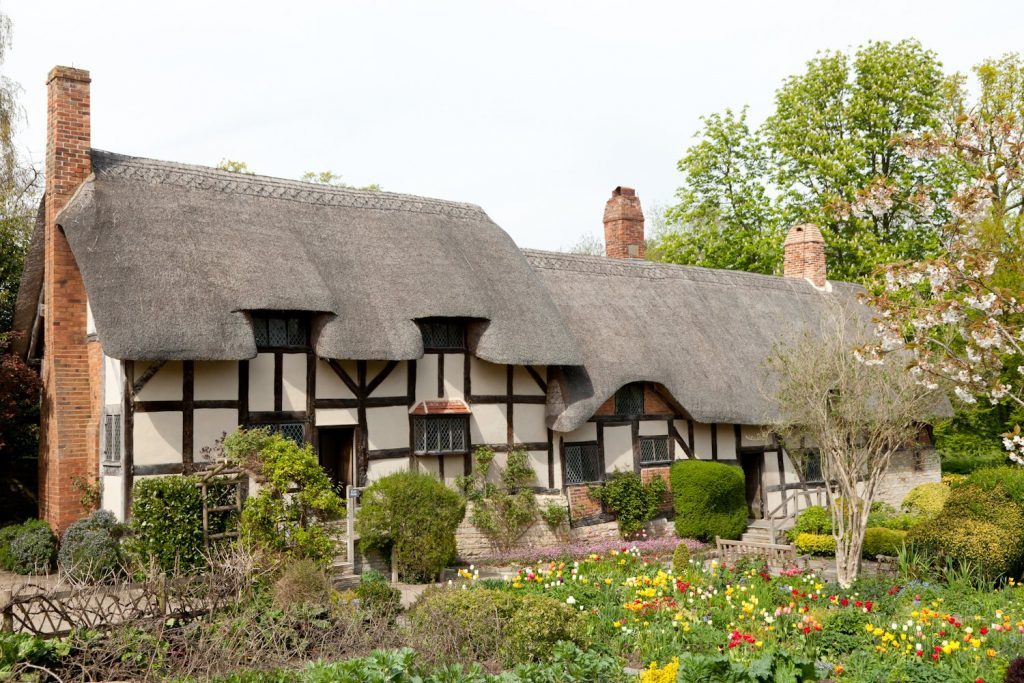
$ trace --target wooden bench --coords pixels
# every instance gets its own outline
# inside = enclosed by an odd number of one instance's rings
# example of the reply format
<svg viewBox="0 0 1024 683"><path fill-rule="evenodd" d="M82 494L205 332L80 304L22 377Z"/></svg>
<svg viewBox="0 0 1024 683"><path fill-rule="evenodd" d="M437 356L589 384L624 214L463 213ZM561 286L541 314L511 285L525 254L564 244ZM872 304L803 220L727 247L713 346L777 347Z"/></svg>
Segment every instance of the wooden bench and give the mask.
<svg viewBox="0 0 1024 683"><path fill-rule="evenodd" d="M806 569L809 556L803 555L798 556L795 545L787 545L723 539L716 536L715 541L719 560L733 564L744 558L763 559L769 567L786 568L802 564Z"/></svg>

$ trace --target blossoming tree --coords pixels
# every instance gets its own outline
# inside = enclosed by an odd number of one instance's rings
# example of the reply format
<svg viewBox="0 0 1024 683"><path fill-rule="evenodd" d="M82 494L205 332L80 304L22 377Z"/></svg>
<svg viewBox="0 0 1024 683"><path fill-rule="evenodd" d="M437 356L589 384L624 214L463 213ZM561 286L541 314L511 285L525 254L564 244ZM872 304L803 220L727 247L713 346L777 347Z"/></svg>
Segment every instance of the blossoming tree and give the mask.
<svg viewBox="0 0 1024 683"><path fill-rule="evenodd" d="M836 303L817 330L808 328L794 342L776 347L767 360L773 376L774 387L766 392L775 403L778 414L770 428L781 437L791 458L800 465L812 447L820 454L821 472L827 487L836 547L837 580L847 588L858 575L867 517L894 453L915 443L923 421L934 414L937 404L936 392L916 380L896 355L866 363L858 359L853 350L870 340L869 312L861 306L846 306Z"/></svg>

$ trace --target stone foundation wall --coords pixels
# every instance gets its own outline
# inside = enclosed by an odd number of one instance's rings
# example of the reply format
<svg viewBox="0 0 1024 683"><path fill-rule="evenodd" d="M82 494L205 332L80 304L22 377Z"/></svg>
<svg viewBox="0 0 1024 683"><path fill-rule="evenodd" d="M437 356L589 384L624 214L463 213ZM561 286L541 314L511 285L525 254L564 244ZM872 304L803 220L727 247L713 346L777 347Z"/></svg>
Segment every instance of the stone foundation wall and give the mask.
<svg viewBox="0 0 1024 683"><path fill-rule="evenodd" d="M931 447L898 452L892 458L888 472L880 483L875 500L888 503L898 509L903 499L912 488L921 484L941 481L941 465L938 453Z"/></svg>

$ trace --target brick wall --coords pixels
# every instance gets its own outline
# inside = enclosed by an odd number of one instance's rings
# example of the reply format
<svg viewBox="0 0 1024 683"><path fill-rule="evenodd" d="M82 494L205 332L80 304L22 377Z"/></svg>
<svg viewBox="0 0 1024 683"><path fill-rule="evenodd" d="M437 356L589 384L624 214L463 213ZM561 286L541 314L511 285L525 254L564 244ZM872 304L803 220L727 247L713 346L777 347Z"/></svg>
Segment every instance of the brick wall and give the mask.
<svg viewBox="0 0 1024 683"><path fill-rule="evenodd" d="M45 206L44 285L45 317L40 468L40 516L60 532L84 513L74 483L78 477L93 482L98 474L101 354L98 343L87 344L87 303L84 283L67 241L56 222L56 217L80 184L91 173L90 144L90 78L87 71L56 66L49 74L47 85L48 90Z"/></svg>
<svg viewBox="0 0 1024 683"><path fill-rule="evenodd" d="M606 256L610 258L629 259L627 258L644 259L644 218L642 208L634 189L625 187L618 187L613 190L612 197L607 201L604 213L604 228Z"/></svg>
<svg viewBox="0 0 1024 683"><path fill-rule="evenodd" d="M788 277L803 278L809 279L816 287L824 287L826 283L827 271L825 256L825 243L819 228L811 223L792 226L784 242L784 275Z"/></svg>
<svg viewBox="0 0 1024 683"><path fill-rule="evenodd" d="M566 494L568 501L571 521L575 522L579 520L595 517L601 513L601 504L589 496L589 486L585 485L579 485L577 486L566 486Z"/></svg>

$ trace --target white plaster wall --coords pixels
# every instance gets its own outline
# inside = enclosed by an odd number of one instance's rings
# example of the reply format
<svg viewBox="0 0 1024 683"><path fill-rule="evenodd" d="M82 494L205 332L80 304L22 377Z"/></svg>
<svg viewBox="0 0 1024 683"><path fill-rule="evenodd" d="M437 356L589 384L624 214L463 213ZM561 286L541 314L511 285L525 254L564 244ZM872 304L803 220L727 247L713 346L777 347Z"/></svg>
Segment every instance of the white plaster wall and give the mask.
<svg viewBox="0 0 1024 683"><path fill-rule="evenodd" d="M318 398L356 398L325 360L317 359L316 376L316 393ZM350 376L355 380L355 375L350 372Z"/></svg>
<svg viewBox="0 0 1024 683"><path fill-rule="evenodd" d="M694 453L697 458L702 459L711 459L712 455L711 448L711 426L704 423L694 422Z"/></svg>
<svg viewBox="0 0 1024 683"><path fill-rule="evenodd" d="M397 396L406 396L408 388L407 384L408 368L408 362L400 362L374 391L372 395L376 397ZM371 381L386 367L387 363L383 361L368 361L367 366L367 383Z"/></svg>
<svg viewBox="0 0 1024 683"><path fill-rule="evenodd" d="M422 358L418 359L416 365L416 389L415 394L416 401L439 398L437 394L438 362L438 354L425 354Z"/></svg>
<svg viewBox="0 0 1024 683"><path fill-rule="evenodd" d="M775 452L769 452L764 455L764 462L763 475L765 486L771 486L781 484L780 474L778 464L778 458Z"/></svg>
<svg viewBox="0 0 1024 683"><path fill-rule="evenodd" d="M376 460L368 462L367 473L367 478L370 483L390 474L408 469L408 460L404 458L398 458L394 459Z"/></svg>
<svg viewBox="0 0 1024 683"><path fill-rule="evenodd" d="M529 451L528 455L530 463L535 473L535 480L533 485L548 487L548 455L546 450L544 451Z"/></svg>
<svg viewBox="0 0 1024 683"><path fill-rule="evenodd" d="M464 378L465 380L465 359L464 354L445 354L444 363L444 392L445 398L454 399L464 399L465 391Z"/></svg>
<svg viewBox="0 0 1024 683"><path fill-rule="evenodd" d="M282 355L282 411L306 411L306 384L307 358L306 354L287 353Z"/></svg>
<svg viewBox="0 0 1024 683"><path fill-rule="evenodd" d="M752 446L769 445L771 441L768 437L763 428L759 426L743 425L741 429L742 446Z"/></svg>
<svg viewBox="0 0 1024 683"><path fill-rule="evenodd" d="M674 420L673 424L676 430L683 442L688 443L688 426L689 422L686 420ZM688 457L682 448L677 442L676 449L676 457L680 459L686 458Z"/></svg>
<svg viewBox="0 0 1024 683"><path fill-rule="evenodd" d="M101 508L112 512L119 521L124 521L124 514L123 478L120 476L105 475L100 478L102 490L101 495Z"/></svg>
<svg viewBox="0 0 1024 683"><path fill-rule="evenodd" d="M238 412L234 409L198 409L194 411L193 434L193 449L194 459L197 463L203 459L202 448L207 447L213 447L216 441L222 438L225 433L231 433L238 425Z"/></svg>
<svg viewBox="0 0 1024 683"><path fill-rule="evenodd" d="M372 407L366 409L368 449L373 450L399 448L407 448L410 442L409 435L409 417L407 408L403 406L396 407Z"/></svg>
<svg viewBox="0 0 1024 683"><path fill-rule="evenodd" d="M249 411L273 411L274 407L274 353L261 353L249 361Z"/></svg>
<svg viewBox="0 0 1024 683"><path fill-rule="evenodd" d="M194 396L196 400L236 400L238 396L238 364L234 361L197 361L194 365Z"/></svg>
<svg viewBox="0 0 1024 683"><path fill-rule="evenodd" d="M605 426L604 431L604 450L606 471L611 472L617 470L633 470L632 434L630 425L623 425L619 426Z"/></svg>
<svg viewBox="0 0 1024 683"><path fill-rule="evenodd" d="M358 424L358 414L356 408L346 408L344 409L316 409L315 414L315 424L318 426L345 426Z"/></svg>
<svg viewBox="0 0 1024 683"><path fill-rule="evenodd" d="M506 366L491 363L472 356L470 360L471 384L471 392L476 395L506 395L507 389Z"/></svg>
<svg viewBox="0 0 1024 683"><path fill-rule="evenodd" d="M641 420L639 423L639 436L668 436L668 423L664 420Z"/></svg>
<svg viewBox="0 0 1024 683"><path fill-rule="evenodd" d="M455 487L457 478L464 475L465 471L465 464L463 455L449 455L445 457L444 464L445 470L444 483L449 486Z"/></svg>
<svg viewBox="0 0 1024 683"><path fill-rule="evenodd" d="M529 374L526 368L522 366L515 366L513 370L513 393L517 395L545 395L533 378ZM538 369L538 373L543 379L546 375L546 370L542 367Z"/></svg>
<svg viewBox="0 0 1024 683"><path fill-rule="evenodd" d="M519 443L540 442L547 442L547 432L545 420L545 404L515 404L513 408L513 420L514 440Z"/></svg>
<svg viewBox="0 0 1024 683"><path fill-rule="evenodd" d="M90 334L96 334L97 330L96 329L94 317L91 308L91 304L87 299L86 303L87 321L86 331L87 335Z"/></svg>
<svg viewBox="0 0 1024 683"><path fill-rule="evenodd" d="M417 469L420 472L432 475L436 478L440 478L439 463L437 456L433 455L426 456L416 456Z"/></svg>
<svg viewBox="0 0 1024 683"><path fill-rule="evenodd" d="M178 411L169 412L135 413L133 435L134 443L134 462L138 465L180 463L182 448L182 413Z"/></svg>
<svg viewBox="0 0 1024 683"><path fill-rule="evenodd" d="M167 361L151 378L136 396L137 400L147 401L160 400L179 400L183 399L182 390L183 380L182 365L181 361ZM136 381L148 370L152 363L146 362L135 362L135 377Z"/></svg>
<svg viewBox="0 0 1024 683"><path fill-rule="evenodd" d="M122 361L103 355L103 382L104 390L103 405L108 408L108 412L117 412L121 412L121 408L123 404L123 366ZM109 408L117 408L113 411Z"/></svg>
<svg viewBox="0 0 1024 683"><path fill-rule="evenodd" d="M573 431L566 433L555 433L560 437L561 441L568 442L577 442L596 441L596 423L590 422L586 422Z"/></svg>
<svg viewBox="0 0 1024 683"><path fill-rule="evenodd" d="M717 451L719 460L737 460L736 449L735 427L731 424L717 424Z"/></svg>
<svg viewBox="0 0 1024 683"><path fill-rule="evenodd" d="M507 443L507 413L505 405L491 404L473 404L472 409L473 413L470 418L470 428L471 440L473 444L486 444Z"/></svg>

